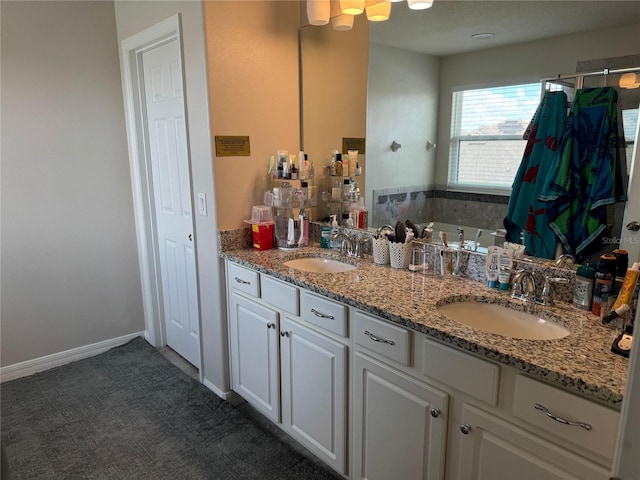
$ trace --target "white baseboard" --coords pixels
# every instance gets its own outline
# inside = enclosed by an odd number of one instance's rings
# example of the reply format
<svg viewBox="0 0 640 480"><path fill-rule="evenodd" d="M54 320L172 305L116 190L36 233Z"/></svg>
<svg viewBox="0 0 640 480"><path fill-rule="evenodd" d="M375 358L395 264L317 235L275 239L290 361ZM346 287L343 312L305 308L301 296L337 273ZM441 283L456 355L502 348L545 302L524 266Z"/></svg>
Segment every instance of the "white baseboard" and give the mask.
<svg viewBox="0 0 640 480"><path fill-rule="evenodd" d="M139 336L146 336L145 332L142 331L84 346L26 361L0 368L0 383L23 377L69 363L75 361L94 356L104 352L112 348L123 344Z"/></svg>
<svg viewBox="0 0 640 480"><path fill-rule="evenodd" d="M218 396L223 399L234 405L241 403L244 401L238 394L232 391L222 391L211 382L205 378L201 383Z"/></svg>

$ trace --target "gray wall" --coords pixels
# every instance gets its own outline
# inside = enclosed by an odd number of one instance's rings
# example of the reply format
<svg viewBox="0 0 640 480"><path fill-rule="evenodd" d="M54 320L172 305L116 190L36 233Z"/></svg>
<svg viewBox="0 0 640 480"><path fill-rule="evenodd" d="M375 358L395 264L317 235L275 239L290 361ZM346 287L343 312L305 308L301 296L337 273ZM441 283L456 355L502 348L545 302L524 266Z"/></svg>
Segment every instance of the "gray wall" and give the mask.
<svg viewBox="0 0 640 480"><path fill-rule="evenodd" d="M121 85L113 3L107 2L21 2L1 1L2 104L1 247L1 365L4 366L144 330Z"/></svg>
<svg viewBox="0 0 640 480"><path fill-rule="evenodd" d="M427 141L436 142L439 82L439 59L431 56L371 43L369 47L368 97L367 112L367 163L365 173L367 179L365 197L368 210L375 213L372 191L389 188L398 188L434 184L435 149L426 150ZM403 146L397 151L392 153L390 146L394 140ZM372 225L378 226L381 222L372 217Z"/></svg>

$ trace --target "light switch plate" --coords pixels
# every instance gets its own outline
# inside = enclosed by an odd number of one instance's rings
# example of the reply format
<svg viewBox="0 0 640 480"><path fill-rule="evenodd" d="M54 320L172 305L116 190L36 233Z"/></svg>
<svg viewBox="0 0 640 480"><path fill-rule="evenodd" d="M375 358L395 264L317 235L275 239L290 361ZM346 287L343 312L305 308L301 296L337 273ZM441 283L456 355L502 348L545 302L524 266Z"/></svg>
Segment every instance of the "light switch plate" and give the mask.
<svg viewBox="0 0 640 480"><path fill-rule="evenodd" d="M199 193L198 196L198 206L199 214L202 216L207 216L207 210L206 193Z"/></svg>

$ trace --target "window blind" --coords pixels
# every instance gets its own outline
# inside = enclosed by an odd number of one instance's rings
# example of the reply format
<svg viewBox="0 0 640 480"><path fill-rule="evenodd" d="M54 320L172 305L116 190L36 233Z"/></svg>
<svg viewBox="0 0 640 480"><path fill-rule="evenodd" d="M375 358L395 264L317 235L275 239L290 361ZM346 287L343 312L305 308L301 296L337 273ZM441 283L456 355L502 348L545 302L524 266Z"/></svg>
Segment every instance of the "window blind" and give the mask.
<svg viewBox="0 0 640 480"><path fill-rule="evenodd" d="M533 116L540 100L541 83L453 91L450 156L449 163L448 186L452 188L460 188L480 191L487 190L509 190L521 161L526 142L523 135Z"/></svg>

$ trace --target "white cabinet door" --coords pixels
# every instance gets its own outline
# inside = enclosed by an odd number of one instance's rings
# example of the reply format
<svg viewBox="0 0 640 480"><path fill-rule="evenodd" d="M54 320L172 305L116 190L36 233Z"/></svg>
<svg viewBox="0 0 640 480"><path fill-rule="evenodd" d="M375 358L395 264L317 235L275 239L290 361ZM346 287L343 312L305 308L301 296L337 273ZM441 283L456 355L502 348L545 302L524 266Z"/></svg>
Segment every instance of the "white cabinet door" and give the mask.
<svg viewBox="0 0 640 480"><path fill-rule="evenodd" d="M280 422L280 387L279 383L278 330L278 313L232 291L230 296L229 329L232 382L232 388L251 404L275 422Z"/></svg>
<svg viewBox="0 0 640 480"><path fill-rule="evenodd" d="M603 468L556 445L541 439L511 424L469 405L465 404L463 408L463 423L455 434L459 436L460 444L459 455L460 477L471 480L494 480L507 479L530 480L583 480L594 479L605 480L609 478L609 472Z"/></svg>
<svg viewBox="0 0 640 480"><path fill-rule="evenodd" d="M442 479L444 474L448 395L432 388L357 351L354 357L354 389L353 479L394 480Z"/></svg>
<svg viewBox="0 0 640 480"><path fill-rule="evenodd" d="M346 447L347 365L348 351L347 346L326 337L285 318L281 323L281 371L282 401L282 423L284 428L301 443L340 473L346 474Z"/></svg>

